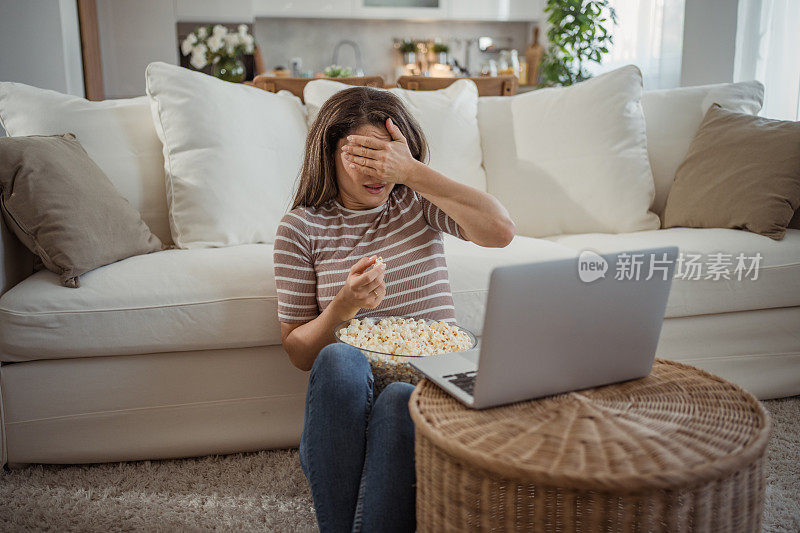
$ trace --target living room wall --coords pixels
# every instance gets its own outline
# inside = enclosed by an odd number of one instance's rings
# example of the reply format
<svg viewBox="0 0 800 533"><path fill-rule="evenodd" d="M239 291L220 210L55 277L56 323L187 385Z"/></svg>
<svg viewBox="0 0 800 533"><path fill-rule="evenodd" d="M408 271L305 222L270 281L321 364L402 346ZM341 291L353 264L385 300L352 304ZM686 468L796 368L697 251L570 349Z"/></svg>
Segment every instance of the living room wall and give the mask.
<svg viewBox="0 0 800 533"><path fill-rule="evenodd" d="M728 82L733 81L735 47L737 27L738 0L703 0L702 2L689 0L685 2L682 63L681 68L681 86L689 86Z"/></svg>
<svg viewBox="0 0 800 533"><path fill-rule="evenodd" d="M0 49L4 50L0 67L0 81L13 81L84 97L83 77L77 7L75 0L37 1L0 0ZM24 53L11 53L10 50L24 50ZM6 134L0 126L0 137Z"/></svg>
<svg viewBox="0 0 800 533"><path fill-rule="evenodd" d="M48 2L21 2L14 0L0 0L4 16L0 20L0 45L7 49L18 47L20 42L30 43L23 46L27 53L15 57L7 56L0 67L0 80L21 82L74 94L83 94L76 4L68 0ZM106 98L121 98L144 94L144 68L151 60L177 64L176 25L179 15L174 2L159 0L138 0L134 2L107 0L97 0L105 90ZM732 81L734 60L738 0L708 0L704 2L687 1L685 7L681 80L683 86ZM269 26L258 19L256 33ZM43 31L30 32L32 27L37 27ZM191 4L183 2L183 11Z"/></svg>

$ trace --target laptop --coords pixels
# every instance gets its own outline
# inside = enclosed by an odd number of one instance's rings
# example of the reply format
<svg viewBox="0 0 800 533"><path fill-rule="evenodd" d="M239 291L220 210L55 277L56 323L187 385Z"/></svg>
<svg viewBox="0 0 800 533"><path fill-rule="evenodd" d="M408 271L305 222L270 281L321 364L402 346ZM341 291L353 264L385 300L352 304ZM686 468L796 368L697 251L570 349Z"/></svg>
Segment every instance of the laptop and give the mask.
<svg viewBox="0 0 800 533"><path fill-rule="evenodd" d="M651 372L671 285L678 248L660 247L606 254L585 250L576 258L503 266L492 269L482 336L475 348L466 351L416 358L410 363L428 378L468 407L479 409L644 377Z"/></svg>

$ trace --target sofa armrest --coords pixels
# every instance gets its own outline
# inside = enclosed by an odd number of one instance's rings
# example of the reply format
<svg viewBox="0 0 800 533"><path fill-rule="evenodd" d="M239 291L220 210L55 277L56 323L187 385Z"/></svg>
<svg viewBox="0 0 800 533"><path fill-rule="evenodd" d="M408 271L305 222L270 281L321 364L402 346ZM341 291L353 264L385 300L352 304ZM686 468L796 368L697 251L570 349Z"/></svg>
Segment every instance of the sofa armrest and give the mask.
<svg viewBox="0 0 800 533"><path fill-rule="evenodd" d="M33 273L33 262L34 256L17 238L7 226L4 220L0 224L0 295L4 293L15 285L29 276Z"/></svg>

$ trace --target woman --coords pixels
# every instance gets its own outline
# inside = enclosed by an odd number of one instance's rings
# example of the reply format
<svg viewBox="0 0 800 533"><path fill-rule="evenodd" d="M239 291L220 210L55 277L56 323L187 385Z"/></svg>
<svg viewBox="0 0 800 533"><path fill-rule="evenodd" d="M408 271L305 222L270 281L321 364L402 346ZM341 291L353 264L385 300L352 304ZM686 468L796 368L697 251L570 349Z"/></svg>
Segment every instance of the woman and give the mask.
<svg viewBox="0 0 800 533"><path fill-rule="evenodd" d="M309 132L298 188L291 211L281 220L274 247L274 260L283 346L296 368L311 370L300 449L301 465L310 485L321 531L414 531L415 521L413 426L407 409L412 386L401 382L389 385L373 403L372 376L368 362L359 349L336 343L333 333L336 325L353 317L399 315L456 322L442 243L442 231L484 246L504 247L513 239L514 225L503 206L491 195L448 178L425 165L427 146L422 130L395 94L365 87L354 87L335 94L323 105Z"/></svg>

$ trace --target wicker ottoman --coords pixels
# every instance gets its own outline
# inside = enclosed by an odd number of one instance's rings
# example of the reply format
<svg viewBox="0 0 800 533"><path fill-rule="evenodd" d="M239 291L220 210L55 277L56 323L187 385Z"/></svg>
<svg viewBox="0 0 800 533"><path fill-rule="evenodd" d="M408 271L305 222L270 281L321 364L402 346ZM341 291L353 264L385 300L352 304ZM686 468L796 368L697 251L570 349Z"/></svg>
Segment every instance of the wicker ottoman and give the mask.
<svg viewBox="0 0 800 533"><path fill-rule="evenodd" d="M765 409L753 396L728 382L693 367L657 359L650 376L642 379L479 411L465 408L431 382L423 379L413 393L409 408L416 427L417 531L518 530L553 531L760 531L764 494L763 462L771 424Z"/></svg>

